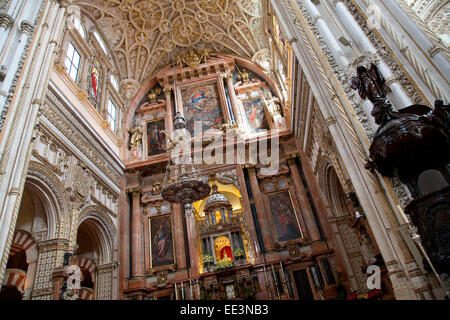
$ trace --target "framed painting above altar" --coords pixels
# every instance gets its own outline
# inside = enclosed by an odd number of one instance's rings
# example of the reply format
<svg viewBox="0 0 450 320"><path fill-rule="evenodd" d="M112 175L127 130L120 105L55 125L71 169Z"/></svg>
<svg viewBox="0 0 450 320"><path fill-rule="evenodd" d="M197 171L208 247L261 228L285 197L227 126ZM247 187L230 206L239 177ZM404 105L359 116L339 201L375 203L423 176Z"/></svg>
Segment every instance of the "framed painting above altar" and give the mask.
<svg viewBox="0 0 450 320"><path fill-rule="evenodd" d="M195 121L202 121L202 131L203 133L212 128L218 129L224 122L224 116L220 100L218 88L216 83L202 85L183 88L181 90L181 95L183 106L184 115L186 120L186 128L193 137L194 133L194 127Z"/></svg>
<svg viewBox="0 0 450 320"><path fill-rule="evenodd" d="M266 195L271 212L277 240L280 244L286 242L296 240L302 238L302 234L300 229L300 225L295 210L289 190L277 191L279 192L270 193Z"/></svg>
<svg viewBox="0 0 450 320"><path fill-rule="evenodd" d="M172 228L172 221L170 213L165 215L152 217L149 220L150 245L151 263L151 268L153 268L171 265L175 264L174 255L173 235Z"/></svg>

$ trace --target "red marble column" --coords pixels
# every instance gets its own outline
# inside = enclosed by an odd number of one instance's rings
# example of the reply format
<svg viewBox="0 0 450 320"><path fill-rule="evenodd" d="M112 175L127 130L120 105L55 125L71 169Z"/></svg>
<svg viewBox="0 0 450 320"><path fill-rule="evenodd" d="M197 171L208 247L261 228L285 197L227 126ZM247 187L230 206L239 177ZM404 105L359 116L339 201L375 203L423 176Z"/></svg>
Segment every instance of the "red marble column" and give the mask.
<svg viewBox="0 0 450 320"><path fill-rule="evenodd" d="M311 242L320 241L320 235L314 216L309 200L307 196L306 191L304 186L294 158L288 159L288 163L292 177L292 181L296 190L298 200L300 204L301 209L304 220Z"/></svg>
<svg viewBox="0 0 450 320"><path fill-rule="evenodd" d="M173 130L173 117L172 108L171 91L174 89L170 88L166 88L168 89L164 89L164 91L166 99L166 110L167 114L166 119L169 121L166 121L166 125L167 131L168 133L172 134Z"/></svg>
<svg viewBox="0 0 450 320"><path fill-rule="evenodd" d="M261 263L262 259L260 251L255 247L255 243L258 241L252 213L247 192L247 189L245 183L244 174L241 166L237 166L237 170L236 170L239 182L240 188L240 192L244 200L243 202L244 212L246 223L248 227L250 235L250 247L255 257L255 263Z"/></svg>
<svg viewBox="0 0 450 320"><path fill-rule="evenodd" d="M143 277L142 244L142 240L143 236L142 231L142 219L140 199L141 199L142 192L141 188L137 187L132 189L129 191L132 195L132 236L131 234L132 246L131 250L132 256L132 277Z"/></svg>
<svg viewBox="0 0 450 320"><path fill-rule="evenodd" d="M175 202L173 205L174 229L173 227L174 233L175 246L176 258L176 263L179 268L186 268L186 253L185 248L184 233L182 212L181 205Z"/></svg>
<svg viewBox="0 0 450 320"><path fill-rule="evenodd" d="M261 193L258 180L256 174L256 170L253 166L248 168L251 188L253 196L253 199L256 209L263 239L266 251L270 251L274 249L274 245L273 232L271 226L271 224L263 203L264 199Z"/></svg>

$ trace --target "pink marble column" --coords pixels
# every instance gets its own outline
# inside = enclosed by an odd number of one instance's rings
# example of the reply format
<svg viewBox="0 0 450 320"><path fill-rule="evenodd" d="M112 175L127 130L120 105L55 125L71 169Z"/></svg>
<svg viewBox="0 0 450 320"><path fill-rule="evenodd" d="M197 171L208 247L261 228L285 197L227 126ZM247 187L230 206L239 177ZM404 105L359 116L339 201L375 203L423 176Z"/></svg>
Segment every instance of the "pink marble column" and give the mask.
<svg viewBox="0 0 450 320"><path fill-rule="evenodd" d="M320 235L310 203L304 186L299 172L294 158L288 159L288 163L292 177L292 181L296 190L297 198L299 201L302 213L307 230L310 237L310 242L319 241L320 239Z"/></svg>
<svg viewBox="0 0 450 320"><path fill-rule="evenodd" d="M263 202L264 200L263 196L261 193L258 180L256 175L256 171L255 167L249 167L248 169L251 187L253 196L253 200L255 205L263 239L266 251L270 251L274 249L274 243L273 234L270 221Z"/></svg>
<svg viewBox="0 0 450 320"><path fill-rule="evenodd" d="M174 89L170 88L165 88L164 91L166 99L166 110L167 114L166 119L169 121L166 121L166 124L167 132L171 134L173 131L173 117L172 108L171 91Z"/></svg>
<svg viewBox="0 0 450 320"><path fill-rule="evenodd" d="M177 203L174 203L173 206L174 228L173 227L174 233L175 245L176 259L176 263L179 269L186 268L186 256L184 236L183 220L182 214L181 205Z"/></svg>
<svg viewBox="0 0 450 320"><path fill-rule="evenodd" d="M186 211L186 223L188 235L189 248L190 262L191 266L191 270L190 274L191 278L198 276L199 272L199 249L197 239L197 230L196 223L194 215Z"/></svg>
<svg viewBox="0 0 450 320"><path fill-rule="evenodd" d="M132 251L131 249L132 257L132 277L143 277L142 244L142 236L143 238L142 229L142 220L140 200L141 198L142 192L141 188L137 187L129 190L132 195L132 236Z"/></svg>

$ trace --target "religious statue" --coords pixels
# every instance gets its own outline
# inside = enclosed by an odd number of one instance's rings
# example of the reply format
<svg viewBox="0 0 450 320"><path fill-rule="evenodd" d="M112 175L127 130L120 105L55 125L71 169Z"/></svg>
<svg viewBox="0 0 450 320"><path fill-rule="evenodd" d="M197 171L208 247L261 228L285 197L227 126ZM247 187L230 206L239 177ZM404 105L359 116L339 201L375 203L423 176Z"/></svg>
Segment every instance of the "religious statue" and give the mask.
<svg viewBox="0 0 450 320"><path fill-rule="evenodd" d="M273 94L269 91L267 94L267 99L264 98L264 96L262 96L263 101L265 104L267 108L272 115L281 115L281 112L280 101L278 97L271 95Z"/></svg>
<svg viewBox="0 0 450 320"><path fill-rule="evenodd" d="M64 300L78 300L79 298L80 283L83 279L83 275L79 266L78 265L78 260L76 255L70 255L68 263L64 268L64 272L68 277L63 286L61 292L61 298Z"/></svg>
<svg viewBox="0 0 450 320"><path fill-rule="evenodd" d="M142 129L137 120L136 119L134 126L129 132L131 134L130 143L130 148L135 147L140 147L142 144L143 133Z"/></svg>
<svg viewBox="0 0 450 320"><path fill-rule="evenodd" d="M250 80L250 76L251 76L249 72L245 69L244 68L241 72L239 69L237 79L240 80L242 80L242 84L243 83Z"/></svg>
<svg viewBox="0 0 450 320"><path fill-rule="evenodd" d="M148 97L149 101L152 102L156 101L156 100L158 96L161 92L161 87L160 89L159 87L155 89L150 92L147 97Z"/></svg>
<svg viewBox="0 0 450 320"><path fill-rule="evenodd" d="M368 237L365 233L362 234L361 251L362 255L367 266L374 264L376 261L375 254L375 250L372 245Z"/></svg>
<svg viewBox="0 0 450 320"><path fill-rule="evenodd" d="M386 92L384 88L384 80L380 74L377 67L372 63L370 69L368 69L364 66L357 66L357 76L353 77L351 81L351 87L355 90L357 90L361 98L370 100L374 106L371 115L374 116L376 123L381 126L390 120L401 117L399 113L393 110L392 105L386 97Z"/></svg>

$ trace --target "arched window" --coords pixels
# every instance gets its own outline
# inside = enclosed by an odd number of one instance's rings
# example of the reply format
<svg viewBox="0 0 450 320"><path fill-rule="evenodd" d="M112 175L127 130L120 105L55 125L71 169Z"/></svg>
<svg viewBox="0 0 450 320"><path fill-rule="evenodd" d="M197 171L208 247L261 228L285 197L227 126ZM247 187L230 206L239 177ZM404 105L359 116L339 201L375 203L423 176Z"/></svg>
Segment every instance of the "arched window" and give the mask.
<svg viewBox="0 0 450 320"><path fill-rule="evenodd" d="M86 35L84 27L79 19L75 18L74 21L74 26L75 28L81 36L83 38L85 38L85 34Z"/></svg>
<svg viewBox="0 0 450 320"><path fill-rule="evenodd" d="M107 120L110 125L111 130L114 132L115 132L116 128L116 120L117 108L116 106L110 98L108 101L108 109Z"/></svg>
<svg viewBox="0 0 450 320"><path fill-rule="evenodd" d="M99 34L95 30L94 35L98 42L100 46L105 53L106 54L108 53L105 42L103 40Z"/></svg>
<svg viewBox="0 0 450 320"><path fill-rule="evenodd" d="M119 89L119 87L117 77L113 75L110 76L110 81L112 85L115 89L117 92Z"/></svg>
<svg viewBox="0 0 450 320"><path fill-rule="evenodd" d="M65 62L65 66L67 67L67 71L69 75L75 83L77 80L80 62L80 55L74 46L70 41L69 43Z"/></svg>

